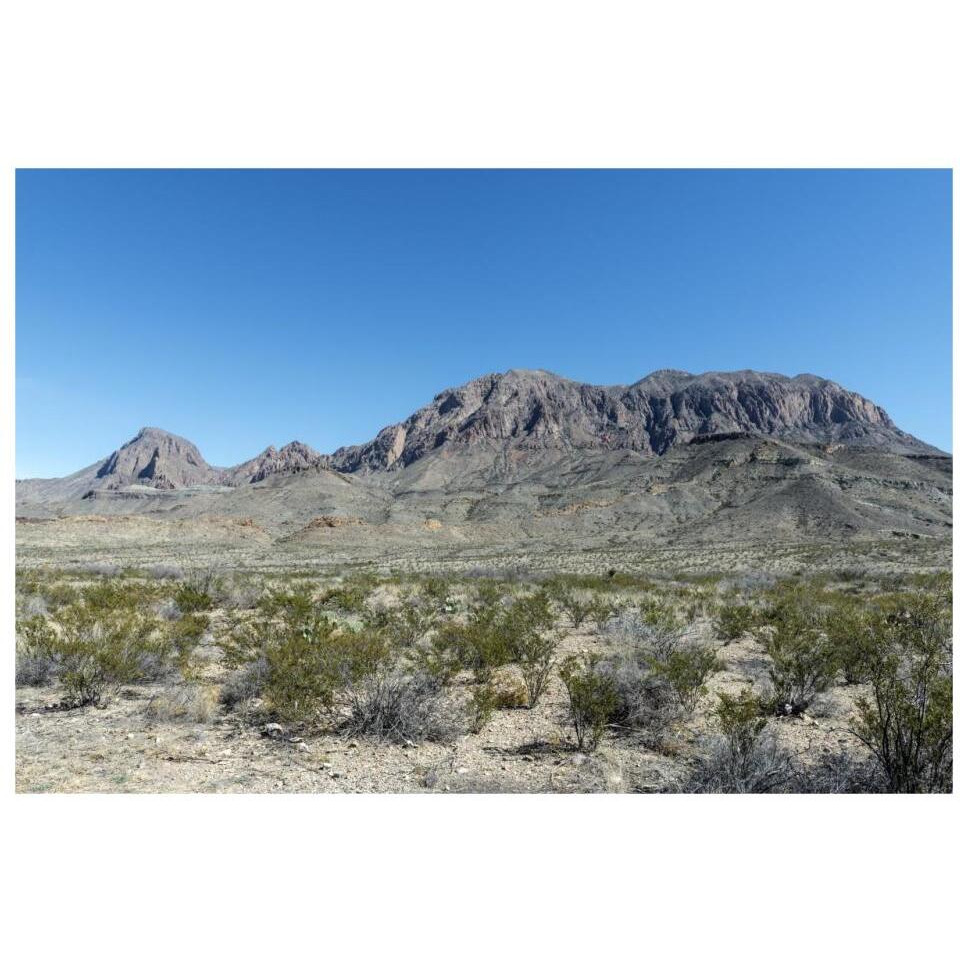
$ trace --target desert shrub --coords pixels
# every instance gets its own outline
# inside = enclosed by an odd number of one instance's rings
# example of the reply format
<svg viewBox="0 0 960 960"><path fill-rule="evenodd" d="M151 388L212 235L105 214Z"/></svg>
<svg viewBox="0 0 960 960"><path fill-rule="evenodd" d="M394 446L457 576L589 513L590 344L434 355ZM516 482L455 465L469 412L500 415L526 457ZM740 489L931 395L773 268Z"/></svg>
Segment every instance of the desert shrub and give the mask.
<svg viewBox="0 0 960 960"><path fill-rule="evenodd" d="M619 612L609 620L602 632L616 643L662 658L666 656L679 645L681 637L679 629L666 623L650 623L641 610L629 609Z"/></svg>
<svg viewBox="0 0 960 960"><path fill-rule="evenodd" d="M226 610L249 610L256 609L261 599L261 589L257 584L240 580L235 578L223 586L221 603Z"/></svg>
<svg viewBox="0 0 960 960"><path fill-rule="evenodd" d="M842 750L821 755L812 763L794 770L787 789L793 793L828 794L856 794L884 792L885 785L875 760L864 761L856 758L849 753Z"/></svg>
<svg viewBox="0 0 960 960"><path fill-rule="evenodd" d="M473 733L479 733L488 723L497 707L497 694L491 683L484 683L474 687L467 704L467 713L469 729Z"/></svg>
<svg viewBox="0 0 960 960"><path fill-rule="evenodd" d="M638 605L643 622L649 627L661 632L666 635L674 635L679 634L683 626L673 605L656 598L647 597L642 599Z"/></svg>
<svg viewBox="0 0 960 960"><path fill-rule="evenodd" d="M557 641L542 635L534 633L520 638L517 653L517 661L526 688L528 705L532 708L536 706L542 693L545 688L556 661Z"/></svg>
<svg viewBox="0 0 960 960"><path fill-rule="evenodd" d="M541 590L531 596L519 598L494 624L494 630L502 636L510 661L517 663L526 687L528 704L531 708L536 705L548 680L556 661L557 640L547 635L555 626L556 618L550 606L549 595Z"/></svg>
<svg viewBox="0 0 960 960"><path fill-rule="evenodd" d="M365 609L362 615L364 626L368 629L375 630L386 636L393 645L399 648L412 648L424 638L434 626L435 614L426 604L419 602L419 598L407 598L399 607L393 608Z"/></svg>
<svg viewBox="0 0 960 960"><path fill-rule="evenodd" d="M612 679L597 669L597 661L593 659L581 660L575 657L568 657L560 666L559 673L568 695L570 721L573 727L579 749L592 751L597 748L617 707L616 693Z"/></svg>
<svg viewBox="0 0 960 960"><path fill-rule="evenodd" d="M451 585L448 579L437 577L428 577L421 583L421 592L424 598L430 601L435 605L444 605L451 591Z"/></svg>
<svg viewBox="0 0 960 960"><path fill-rule="evenodd" d="M295 623L308 623L316 614L316 605L309 587L301 585L295 589L271 590L264 593L259 599L257 607L262 616L269 618L279 618L292 627Z"/></svg>
<svg viewBox="0 0 960 960"><path fill-rule="evenodd" d="M17 687L26 686L45 686L55 678L57 665L51 649L51 643L56 637L47 619L39 614L17 622L15 683Z"/></svg>
<svg viewBox="0 0 960 960"><path fill-rule="evenodd" d="M321 595L320 602L322 606L338 610L343 613L356 614L361 613L367 600L377 585L377 579L373 574L366 572L355 574L347 578L338 586L330 588Z"/></svg>
<svg viewBox="0 0 960 960"><path fill-rule="evenodd" d="M744 691L737 698L720 693L714 718L720 734L708 744L707 753L697 760L685 784L686 792L703 793L768 793L779 789L789 781L792 771L788 755L780 748L768 728L761 701L752 694Z"/></svg>
<svg viewBox="0 0 960 960"><path fill-rule="evenodd" d="M201 613L188 613L169 625L168 631L175 653L177 665L184 677L188 678L193 671L193 654L209 628L210 622L209 616Z"/></svg>
<svg viewBox="0 0 960 960"><path fill-rule="evenodd" d="M350 713L345 725L350 732L360 735L369 735L399 743L418 740L439 738L444 732L441 716L441 685L435 678L424 672L408 672L392 664L386 664L380 669L373 670L346 684Z"/></svg>
<svg viewBox="0 0 960 960"><path fill-rule="evenodd" d="M670 685L662 676L653 671L643 659L635 656L605 659L598 662L595 669L600 674L609 679L614 695L614 706L609 719L610 724L637 733L644 744L656 750L663 745L665 737L680 717L679 705Z"/></svg>
<svg viewBox="0 0 960 960"><path fill-rule="evenodd" d="M132 611L144 605L144 599L146 591L140 589L138 585L124 581L109 581L105 580L86 587L81 591L81 602L90 611L96 613L110 613L123 610Z"/></svg>
<svg viewBox="0 0 960 960"><path fill-rule="evenodd" d="M44 586L42 596L48 608L53 611L77 602L81 599L81 594L78 588L68 583L58 582Z"/></svg>
<svg viewBox="0 0 960 960"><path fill-rule="evenodd" d="M780 715L800 715L807 709L815 697L826 690L833 684L838 668L836 652L830 640L823 632L820 618L813 606L789 600L778 604L767 616L771 629L762 633L759 638L760 644L770 659L769 676L772 686L772 707Z"/></svg>
<svg viewBox="0 0 960 960"><path fill-rule="evenodd" d="M600 597L596 597L588 604L587 613L587 617L598 631L602 631L610 620L617 612L619 608L617 604L606 600Z"/></svg>
<svg viewBox="0 0 960 960"><path fill-rule="evenodd" d="M579 628L586 620L590 611L589 601L580 596L566 580L555 578L545 584L543 588L560 611L567 617L574 628Z"/></svg>
<svg viewBox="0 0 960 960"><path fill-rule="evenodd" d="M854 732L876 758L889 789L896 793L949 792L952 788L952 674L950 598L934 595L915 594L877 625L878 648L869 667L871 694L858 700Z"/></svg>
<svg viewBox="0 0 960 960"><path fill-rule="evenodd" d="M338 680L338 666L332 653L330 642L338 629L334 623L320 616L300 628L281 630L270 635L263 651L267 667L264 696L273 710L283 719L296 722L315 720L319 714L331 708Z"/></svg>
<svg viewBox="0 0 960 960"><path fill-rule="evenodd" d="M261 657L245 664L230 673L221 687L219 698L221 703L230 708L235 708L245 705L255 698L259 698L263 695L268 673L268 665L265 657Z"/></svg>
<svg viewBox="0 0 960 960"><path fill-rule="evenodd" d="M421 670L432 676L442 684L447 684L462 668L460 657L460 635L447 629L441 629L438 633L407 649L407 655L415 669Z"/></svg>
<svg viewBox="0 0 960 960"><path fill-rule="evenodd" d="M723 668L722 662L714 651L704 645L690 644L685 647L674 649L661 659L655 659L652 664L653 670L666 680L683 710L688 713L692 712L706 691L706 680Z"/></svg>
<svg viewBox="0 0 960 960"><path fill-rule="evenodd" d="M55 663L56 673L70 701L79 706L100 703L123 684L150 678L161 671L153 665L167 663L170 655L169 643L160 630L157 621L138 612L122 609L107 612L80 603L60 611L44 634L39 649Z"/></svg>
<svg viewBox="0 0 960 960"><path fill-rule="evenodd" d="M174 596L175 601L179 609L185 613L191 613L211 610L214 605L214 596L203 587L194 582L185 582L179 587Z"/></svg>
<svg viewBox="0 0 960 960"><path fill-rule="evenodd" d="M212 689L192 684L182 684L157 693L149 700L145 707L145 714L156 721L206 723L213 719L216 713L216 695Z"/></svg>
<svg viewBox="0 0 960 960"><path fill-rule="evenodd" d="M472 670L477 682L483 684L489 682L494 670L510 662L512 655L509 639L501 628L503 618L495 608L486 607L471 611L465 623L448 623L441 628L439 641L434 645L434 650L446 654L447 660L455 662L459 668Z"/></svg>
<svg viewBox="0 0 960 960"><path fill-rule="evenodd" d="M341 630L331 619L314 611L306 614L299 607L280 604L278 608L235 624L219 641L227 667L240 668L259 661L264 665L263 696L271 708L283 719L291 721L312 721L332 706L333 696L338 680L338 669L333 650L335 639Z"/></svg>
<svg viewBox="0 0 960 960"><path fill-rule="evenodd" d="M746 633L751 630L754 624L754 614L752 608L746 604L738 604L730 603L721 607L716 617L714 626L717 637L721 640L728 643L739 639Z"/></svg>
<svg viewBox="0 0 960 960"><path fill-rule="evenodd" d="M871 619L866 616L862 608L850 603L833 606L824 617L824 630L832 644L837 665L846 683L851 684L861 684L867 677L877 652L878 638Z"/></svg>

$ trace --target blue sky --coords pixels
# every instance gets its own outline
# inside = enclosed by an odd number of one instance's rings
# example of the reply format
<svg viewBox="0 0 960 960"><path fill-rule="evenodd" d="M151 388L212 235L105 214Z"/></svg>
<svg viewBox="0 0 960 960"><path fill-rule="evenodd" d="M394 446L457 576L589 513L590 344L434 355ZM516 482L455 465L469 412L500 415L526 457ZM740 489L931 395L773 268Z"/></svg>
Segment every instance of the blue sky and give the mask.
<svg viewBox="0 0 960 960"><path fill-rule="evenodd" d="M905 429L946 450L951 448L951 187L949 171L19 171L17 175L17 477L64 475L103 457L147 424L191 438L211 464L229 465L296 438L324 451L371 438L381 427L402 419L442 389L490 371L534 366L593 383L631 383L659 367L698 371L746 368L827 376L877 401Z"/></svg>

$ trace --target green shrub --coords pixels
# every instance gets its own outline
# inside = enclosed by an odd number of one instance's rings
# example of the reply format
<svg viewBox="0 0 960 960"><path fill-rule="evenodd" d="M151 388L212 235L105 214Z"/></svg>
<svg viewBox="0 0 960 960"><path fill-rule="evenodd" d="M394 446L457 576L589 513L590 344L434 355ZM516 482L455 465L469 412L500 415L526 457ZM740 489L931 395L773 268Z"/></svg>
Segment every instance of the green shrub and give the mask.
<svg viewBox="0 0 960 960"><path fill-rule="evenodd" d="M772 685L772 706L779 715L798 715L804 713L817 695L825 691L833 684L838 668L836 652L830 640L822 631L820 620L815 610L809 605L792 601L780 604L767 615L771 630L760 635L760 643L770 660L769 674Z"/></svg>
<svg viewBox="0 0 960 960"><path fill-rule="evenodd" d="M84 588L81 592L81 603L93 614L108 614L120 611L133 612L148 608L160 595L157 585L134 582L127 580L104 580Z"/></svg>
<svg viewBox="0 0 960 960"><path fill-rule="evenodd" d="M377 586L377 578L369 572L361 572L347 578L338 586L325 591L321 597L320 602L322 606L336 609L343 613L352 614L362 613L367 600Z"/></svg>
<svg viewBox="0 0 960 960"><path fill-rule="evenodd" d="M194 672L193 655L209 627L210 617L201 613L188 613L177 620L171 622L168 628L168 633L174 648L178 667L185 678L190 678Z"/></svg>
<svg viewBox="0 0 960 960"><path fill-rule="evenodd" d="M441 629L437 648L445 650L461 669L470 669L479 684L489 683L494 670L510 662L512 655L509 639L502 629L502 613L491 607L471 611L465 624L455 623L445 624Z"/></svg>
<svg viewBox="0 0 960 960"><path fill-rule="evenodd" d="M57 676L64 688L67 700L78 706L102 703L123 684L149 678L167 669L171 654L170 642L163 635L156 620L135 611L117 609L107 612L81 603L64 609L48 624L36 633L37 649L54 663Z"/></svg>
<svg viewBox="0 0 960 960"><path fill-rule="evenodd" d="M212 595L193 583L184 583L177 590L174 596L175 601L182 612L189 613L207 611L213 608L214 602Z"/></svg>
<svg viewBox="0 0 960 960"><path fill-rule="evenodd" d="M619 610L619 606L615 603L596 597L588 604L587 611L587 617L594 625L598 631L602 631L611 619Z"/></svg>
<svg viewBox="0 0 960 960"><path fill-rule="evenodd" d="M788 757L780 748L768 730L763 703L751 693L743 691L736 698L720 692L714 716L720 734L709 747L705 755L696 762L685 784L685 791L699 793L768 793L783 787L792 776L792 768Z"/></svg>
<svg viewBox="0 0 960 960"><path fill-rule="evenodd" d="M578 630L586 620L590 612L590 603L576 593L571 585L562 579L557 578L546 583L544 589L563 614L568 617L572 626Z"/></svg>
<svg viewBox="0 0 960 960"><path fill-rule="evenodd" d="M332 708L337 678L328 643L337 629L333 622L321 617L300 629L280 629L268 635L261 653L266 665L266 680L264 686L264 698L281 719L295 722L315 720L319 714Z"/></svg>
<svg viewBox="0 0 960 960"><path fill-rule="evenodd" d="M582 661L575 657L568 657L560 666L559 673L568 694L570 721L573 727L579 749L592 751L597 748L617 707L617 700L614 685L610 677L597 670L597 661L593 659Z"/></svg>
<svg viewBox="0 0 960 960"><path fill-rule="evenodd" d="M671 651L664 659L654 661L653 669L667 681L684 711L691 713L706 691L706 682L709 677L723 669L723 664L714 651L703 645L692 644Z"/></svg>
<svg viewBox="0 0 960 960"><path fill-rule="evenodd" d="M510 661L517 663L526 687L528 705L532 708L537 704L556 661L557 640L547 634L555 628L556 617L551 609L548 594L544 591L539 591L531 596L519 598L495 625L494 629L504 638Z"/></svg>
<svg viewBox="0 0 960 960"><path fill-rule="evenodd" d="M849 602L832 606L824 618L824 630L832 644L838 667L847 684L861 684L867 677L878 649L878 640L876 632L862 608Z"/></svg>
<svg viewBox="0 0 960 960"><path fill-rule="evenodd" d="M44 587L40 592L46 602L49 609L53 611L80 601L81 594L77 587L67 583L59 582Z"/></svg>
<svg viewBox="0 0 960 960"><path fill-rule="evenodd" d="M295 589L287 590L270 590L262 595L257 604L257 608L264 617L281 619L289 625L308 622L315 614L316 605L309 587L302 585Z"/></svg>
<svg viewBox="0 0 960 960"><path fill-rule="evenodd" d="M755 619L752 608L745 604L725 604L718 612L714 626L717 637L727 643L740 639L753 628Z"/></svg>
<svg viewBox="0 0 960 960"><path fill-rule="evenodd" d="M491 683L484 683L474 687L467 704L468 726L472 733L480 733L490 720L497 707L497 694Z"/></svg>
<svg viewBox="0 0 960 960"><path fill-rule="evenodd" d="M643 621L650 627L666 634L678 634L683 626L674 608L661 600L647 597L641 600L638 605L639 611Z"/></svg>
<svg viewBox="0 0 960 960"><path fill-rule="evenodd" d="M15 682L17 687L26 686L45 686L55 678L57 664L52 654L51 641L56 638L52 628L45 616L38 615L16 622L16 665Z"/></svg>
<svg viewBox="0 0 960 960"><path fill-rule="evenodd" d="M948 792L952 789L952 676L951 621L949 598L916 594L878 625L879 644L869 669L871 694L858 700L854 732L876 758L890 790L897 793Z"/></svg>

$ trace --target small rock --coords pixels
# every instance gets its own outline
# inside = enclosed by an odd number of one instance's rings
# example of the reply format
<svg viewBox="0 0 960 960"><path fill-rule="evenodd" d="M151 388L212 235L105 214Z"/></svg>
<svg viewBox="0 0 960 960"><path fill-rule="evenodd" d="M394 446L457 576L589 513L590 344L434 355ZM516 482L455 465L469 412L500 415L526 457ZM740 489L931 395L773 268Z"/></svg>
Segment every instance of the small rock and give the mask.
<svg viewBox="0 0 960 960"><path fill-rule="evenodd" d="M460 767L462 768L457 768L456 773L460 775L467 774L469 771L469 769L465 767Z"/></svg>
<svg viewBox="0 0 960 960"><path fill-rule="evenodd" d="M261 730L261 734L268 737L275 738L283 735L284 731L282 726L278 723L267 723Z"/></svg>

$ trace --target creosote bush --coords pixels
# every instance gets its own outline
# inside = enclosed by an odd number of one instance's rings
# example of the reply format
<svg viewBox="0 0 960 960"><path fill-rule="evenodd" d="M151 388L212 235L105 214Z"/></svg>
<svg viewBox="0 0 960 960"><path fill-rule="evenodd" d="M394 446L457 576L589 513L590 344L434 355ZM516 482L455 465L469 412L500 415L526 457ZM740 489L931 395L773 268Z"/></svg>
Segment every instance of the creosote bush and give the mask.
<svg viewBox="0 0 960 960"><path fill-rule="evenodd" d="M406 639L399 642L392 629L356 628L335 622L303 592L273 593L264 599L256 616L240 621L220 642L227 665L235 668L220 694L224 703L233 707L261 694L268 708L288 722L315 724L326 718L331 723L345 711L344 726L353 732L395 740L411 740L440 735L439 702L445 679L441 670L431 672L415 658Z"/></svg>
<svg viewBox="0 0 960 960"><path fill-rule="evenodd" d="M735 604L731 603L721 607L717 615L714 625L717 638L727 643L740 639L753 628L755 620L754 612L748 604Z"/></svg>
<svg viewBox="0 0 960 960"><path fill-rule="evenodd" d="M776 791L788 783L792 774L789 758L779 746L768 729L762 702L750 692L742 691L736 698L724 693L719 694L714 718L720 735L708 744L705 755L699 758L685 784L685 792L708 793L767 793Z"/></svg>
<svg viewBox="0 0 960 960"><path fill-rule="evenodd" d="M685 646L674 649L661 658L654 658L651 663L653 671L663 677L670 686L681 708L691 714L706 691L706 680L723 668L722 662L714 651L704 645L698 644L689 644Z"/></svg>
<svg viewBox="0 0 960 960"><path fill-rule="evenodd" d="M838 669L836 649L824 632L820 613L814 605L789 596L768 612L767 619L770 629L760 634L759 642L770 659L769 675L772 686L772 707L780 715L800 715L806 711L816 696L833 685Z"/></svg>
<svg viewBox="0 0 960 960"><path fill-rule="evenodd" d="M585 660L575 657L567 657L558 670L568 695L569 718L574 730L578 749L592 751L597 748L617 707L617 701L614 683L608 675L597 669L598 661L592 657Z"/></svg>
<svg viewBox="0 0 960 960"><path fill-rule="evenodd" d="M24 638L25 648L31 656L45 661L64 688L67 700L77 706L102 703L123 684L152 678L155 663L168 664L172 648L155 619L129 609L92 607L83 603L64 608L53 619L37 618L22 625L19 631Z"/></svg>
<svg viewBox="0 0 960 960"><path fill-rule="evenodd" d="M869 667L870 694L858 700L854 732L875 757L890 791L901 793L949 792L952 788L952 676L951 609L949 593L940 595L916 594L903 598L894 611L874 617L874 627L878 639L877 648Z"/></svg>

